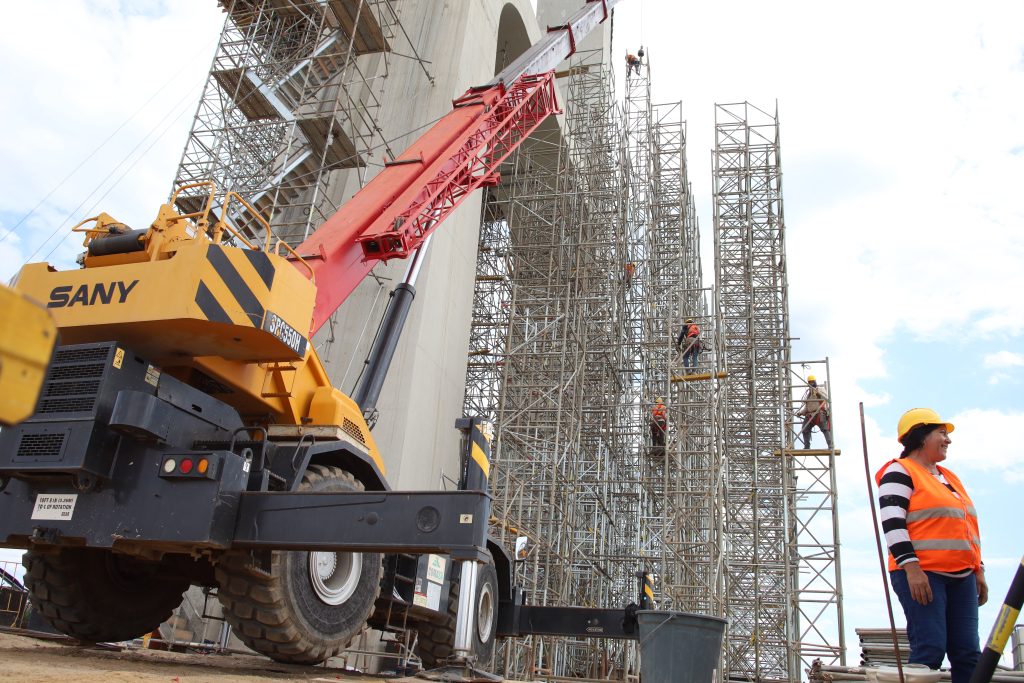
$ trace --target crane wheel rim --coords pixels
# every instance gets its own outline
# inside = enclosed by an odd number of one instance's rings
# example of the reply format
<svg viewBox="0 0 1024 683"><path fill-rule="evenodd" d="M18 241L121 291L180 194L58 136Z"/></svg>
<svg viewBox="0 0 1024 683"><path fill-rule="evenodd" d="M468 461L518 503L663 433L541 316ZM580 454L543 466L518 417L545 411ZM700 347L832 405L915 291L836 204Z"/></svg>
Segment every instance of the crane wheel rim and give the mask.
<svg viewBox="0 0 1024 683"><path fill-rule="evenodd" d="M340 605L349 600L357 590L362 571L362 554L357 552L336 552L310 551L309 556L309 572L311 584L318 598L328 605Z"/></svg>
<svg viewBox="0 0 1024 683"><path fill-rule="evenodd" d="M493 591L491 584L485 582L482 586L478 602L477 611L477 632L480 642L487 643L491 639L492 635L495 607Z"/></svg>

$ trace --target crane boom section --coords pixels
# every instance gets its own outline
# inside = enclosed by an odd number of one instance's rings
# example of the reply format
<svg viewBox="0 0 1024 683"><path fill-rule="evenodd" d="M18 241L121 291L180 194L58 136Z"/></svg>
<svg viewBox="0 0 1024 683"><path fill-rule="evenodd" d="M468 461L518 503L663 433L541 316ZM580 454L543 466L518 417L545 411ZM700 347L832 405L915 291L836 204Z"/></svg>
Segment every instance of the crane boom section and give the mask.
<svg viewBox="0 0 1024 683"><path fill-rule="evenodd" d="M514 82L522 76L543 73L554 69L565 59L575 53L577 41L586 37L592 29L607 19L610 11L620 0L587 0L585 5L579 10L563 25L548 28L547 35L517 58L500 72L488 83L483 87L490 87L497 84Z"/></svg>
<svg viewBox="0 0 1024 683"><path fill-rule="evenodd" d="M552 69L576 52L576 43L609 17L609 12L620 0L590 0L563 25L548 28L548 34L485 85L472 88L454 102L454 108L373 179L296 249L314 271L318 291L309 336L317 332L379 261L408 257L467 196L481 186L497 183L500 163L552 113L558 113Z"/></svg>
<svg viewBox="0 0 1024 683"><path fill-rule="evenodd" d="M315 334L358 285L378 261L407 257L476 188L497 182L500 163L551 114L558 112L552 73L521 77L507 89L503 84L472 90L453 102L454 108L362 189L296 249L314 273L317 293L310 335Z"/></svg>

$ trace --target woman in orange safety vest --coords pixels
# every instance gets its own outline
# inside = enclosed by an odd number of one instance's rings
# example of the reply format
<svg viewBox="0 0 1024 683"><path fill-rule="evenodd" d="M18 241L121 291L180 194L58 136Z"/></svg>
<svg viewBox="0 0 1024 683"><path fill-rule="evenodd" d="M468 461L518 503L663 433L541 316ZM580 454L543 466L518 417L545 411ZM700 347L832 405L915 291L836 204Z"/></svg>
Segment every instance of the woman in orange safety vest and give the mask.
<svg viewBox="0 0 1024 683"><path fill-rule="evenodd" d="M900 458L889 461L876 474L882 523L889 551L889 569L891 582L904 610L911 650L909 661L938 669L946 655L950 659L952 683L968 683L980 655L978 627L978 607L986 602L988 590L981 558L979 529L976 510L960 478L938 463L945 461L954 425L943 420L932 409L916 408L904 414L898 425L898 439L904 448Z"/></svg>

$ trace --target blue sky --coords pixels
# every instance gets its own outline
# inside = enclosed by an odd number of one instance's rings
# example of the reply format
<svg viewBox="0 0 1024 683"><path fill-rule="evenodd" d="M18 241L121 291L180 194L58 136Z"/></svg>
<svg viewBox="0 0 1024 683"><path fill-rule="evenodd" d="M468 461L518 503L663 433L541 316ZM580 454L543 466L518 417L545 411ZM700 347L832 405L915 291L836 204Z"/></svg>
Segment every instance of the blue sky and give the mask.
<svg viewBox="0 0 1024 683"><path fill-rule="evenodd" d="M748 100L766 109L779 105L785 202L794 359L830 358L837 445L842 449L838 473L849 661L859 658L853 627L885 625L884 608L867 505L857 405L864 401L872 471L899 451L893 432L902 411L928 405L956 424L948 465L963 478L979 507L992 601L980 613L984 639L1024 549L1016 498L1024 485L1024 451L1015 442L1024 431L1024 214L1019 197L1024 177L1024 5L1018 2L863 2L854 6L803 2L680 3L675 0L623 0L615 14L615 69L627 49L643 43L651 62L654 101L682 101L689 132L689 165L703 233L705 275L712 275L710 151L714 143L714 103ZM138 228L146 226L167 196L224 17L212 0L135 4L103 0L10 4L0 33L0 121L7 132L0 141L0 278L8 279L31 254L56 260L72 260L80 245L61 236L77 221L102 209ZM47 26L46 38L24 26ZM5 233L31 212L13 235Z"/></svg>

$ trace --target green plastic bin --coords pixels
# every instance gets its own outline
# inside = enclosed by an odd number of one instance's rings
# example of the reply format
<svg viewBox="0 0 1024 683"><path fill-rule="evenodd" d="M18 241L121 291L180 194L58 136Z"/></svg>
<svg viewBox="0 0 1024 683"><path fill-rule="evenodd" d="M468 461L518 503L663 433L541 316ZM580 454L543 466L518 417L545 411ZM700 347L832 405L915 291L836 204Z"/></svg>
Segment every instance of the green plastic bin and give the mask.
<svg viewBox="0 0 1024 683"><path fill-rule="evenodd" d="M642 610L636 613L639 622L641 677L642 683L712 683L715 671L719 665L726 620L718 617L674 611Z"/></svg>

